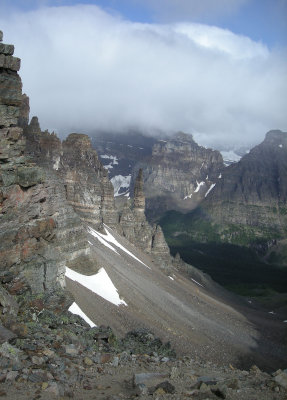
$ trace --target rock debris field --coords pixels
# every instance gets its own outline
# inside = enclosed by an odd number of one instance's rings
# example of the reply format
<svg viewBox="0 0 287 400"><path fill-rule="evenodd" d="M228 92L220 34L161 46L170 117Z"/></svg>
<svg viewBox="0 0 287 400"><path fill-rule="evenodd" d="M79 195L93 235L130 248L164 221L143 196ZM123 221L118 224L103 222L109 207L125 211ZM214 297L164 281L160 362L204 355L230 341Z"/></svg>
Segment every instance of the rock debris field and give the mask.
<svg viewBox="0 0 287 400"><path fill-rule="evenodd" d="M79 316L66 314L56 315L51 311L45 310L41 312L35 312L29 322L25 314L25 322L19 322L13 328L17 335L1 327L0 366L0 396L7 400L36 399L110 399L184 399L287 400L287 371L279 370L272 374L264 372L254 365L247 371L235 369L231 364L225 367L187 357L176 358L175 353L168 343L164 344L150 332L143 330L130 332L122 339L117 339L110 328L99 327L89 328ZM8 341L3 341L6 333Z"/></svg>

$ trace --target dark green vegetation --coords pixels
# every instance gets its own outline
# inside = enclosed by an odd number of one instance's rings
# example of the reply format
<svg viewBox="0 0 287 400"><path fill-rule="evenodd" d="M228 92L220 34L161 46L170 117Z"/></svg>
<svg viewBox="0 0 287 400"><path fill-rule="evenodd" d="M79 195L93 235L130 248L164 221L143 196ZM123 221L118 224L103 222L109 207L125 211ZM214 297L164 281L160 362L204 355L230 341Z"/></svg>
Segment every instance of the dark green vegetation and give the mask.
<svg viewBox="0 0 287 400"><path fill-rule="evenodd" d="M227 243L221 239L227 237L227 228L222 229L205 218L201 209L198 209L190 213L184 214L174 211L167 212L163 218L159 221L172 254L174 255L178 252L183 260L209 274L214 280L228 289L242 295L247 296L266 297L274 294L287 292L287 268L277 263L271 265L272 258L277 261L276 255L271 253L267 259L269 264L259 256L258 251L264 252L264 243L260 240L253 240L253 244L257 249L244 246L249 240L254 239L253 232L242 229L237 237L239 240L239 244ZM230 234L232 234L232 229L230 228Z"/></svg>

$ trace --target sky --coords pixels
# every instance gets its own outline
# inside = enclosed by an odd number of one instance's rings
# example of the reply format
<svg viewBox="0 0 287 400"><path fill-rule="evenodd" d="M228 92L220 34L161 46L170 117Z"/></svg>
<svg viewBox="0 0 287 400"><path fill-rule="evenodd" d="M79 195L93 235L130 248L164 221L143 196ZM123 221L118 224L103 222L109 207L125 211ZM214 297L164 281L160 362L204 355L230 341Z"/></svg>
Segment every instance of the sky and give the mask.
<svg viewBox="0 0 287 400"><path fill-rule="evenodd" d="M287 0L101 0L97 1L51 0L0 0L0 28L4 33L4 42L15 44L15 55L22 59L20 74L23 82L23 90L30 98L31 114L39 117L42 129L54 130L62 137L71 132L115 131L140 130L146 133L185 131L193 134L199 143L205 145L230 147L244 145L253 145L263 140L266 132L272 129L287 130Z"/></svg>

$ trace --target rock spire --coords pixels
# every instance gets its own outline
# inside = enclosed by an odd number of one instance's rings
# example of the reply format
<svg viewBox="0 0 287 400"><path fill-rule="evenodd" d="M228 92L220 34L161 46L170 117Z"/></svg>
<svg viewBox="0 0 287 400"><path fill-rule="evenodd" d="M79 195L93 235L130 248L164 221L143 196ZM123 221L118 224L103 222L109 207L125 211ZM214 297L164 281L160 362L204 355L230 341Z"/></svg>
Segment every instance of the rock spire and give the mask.
<svg viewBox="0 0 287 400"><path fill-rule="evenodd" d="M134 210L139 213L143 213L144 215L145 207L145 200L144 191L143 186L144 188L143 177L143 171L140 167L137 177L135 181L134 190Z"/></svg>

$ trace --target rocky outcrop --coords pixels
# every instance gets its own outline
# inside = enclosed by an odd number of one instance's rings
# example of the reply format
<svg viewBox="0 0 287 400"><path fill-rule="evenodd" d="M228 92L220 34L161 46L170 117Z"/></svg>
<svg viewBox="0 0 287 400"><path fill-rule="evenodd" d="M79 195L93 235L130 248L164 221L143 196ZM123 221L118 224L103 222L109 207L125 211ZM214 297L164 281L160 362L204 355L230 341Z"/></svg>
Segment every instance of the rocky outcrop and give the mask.
<svg viewBox="0 0 287 400"><path fill-rule="evenodd" d="M128 240L146 253L151 254L160 265L163 268L167 269L172 263L172 258L167 244L160 226L155 224L152 225L147 222L145 215L145 196L143 188L143 171L140 169L136 178L134 188L133 205L131 206L127 201L120 215L119 223L123 234Z"/></svg>
<svg viewBox="0 0 287 400"><path fill-rule="evenodd" d="M57 171L59 168L60 163L60 159L62 152L62 148L60 139L53 133L49 133L48 131L42 132L38 118L39 117L33 116L31 120L29 125L27 124L24 128L24 135L26 139L26 143L25 152L37 165L41 165L42 167Z"/></svg>
<svg viewBox="0 0 287 400"><path fill-rule="evenodd" d="M168 342L164 343L157 337L147 330L134 330L118 341L110 329L102 327L90 329L80 317L72 316L68 319L50 314L44 310L37 321L30 321L23 326L32 333L24 336L14 344L4 343L0 347L1 361L1 396L11 399L40 397L44 399L66 398L85 399L90 398L107 399L117 398L120 389L120 399L125 400L133 398L165 398L183 399L187 398L210 399L235 399L286 400L286 390L287 371L280 369L273 373L263 372L256 364L241 370L232 365L225 366L186 355L182 357L176 357ZM207 357L212 353L211 349L206 349Z"/></svg>
<svg viewBox="0 0 287 400"><path fill-rule="evenodd" d="M27 139L27 144L26 149L28 153L36 163L56 172L66 191L66 199L80 217L82 221L92 224L98 225L104 223L114 228L118 221L118 217L114 205L113 187L108 178L107 172L103 167L98 158L96 151L92 149L90 138L87 135L75 133L71 134L62 143L54 133L42 132L37 117L33 117L29 125L25 128L24 133Z"/></svg>
<svg viewBox="0 0 287 400"><path fill-rule="evenodd" d="M194 209L204 197L211 185L216 182L220 173L223 169L223 161L220 153L197 145L191 136L181 132L168 140L161 140L154 144L151 157L137 165L143 169L144 179L144 188L146 196L146 209L148 216L152 219L160 216L167 210L175 209L184 211Z"/></svg>
<svg viewBox="0 0 287 400"><path fill-rule="evenodd" d="M87 135L75 134L70 134L62 145L62 156L59 170L64 176L67 198L68 201L74 208L84 221L94 224L105 223L113 228L118 222L118 218L114 203L113 188L108 178L107 172L103 167L98 158L96 151L92 149L90 139Z"/></svg>
<svg viewBox="0 0 287 400"><path fill-rule="evenodd" d="M142 216L144 216L145 210L145 197L143 187L144 186L143 181L143 172L140 168L137 177L135 181L134 190L134 195L133 199L134 207L135 212L139 215L139 219Z"/></svg>
<svg viewBox="0 0 287 400"><path fill-rule="evenodd" d="M155 225L154 228L152 239L152 247L151 245L152 253L156 259L161 261L165 267L166 268L170 263L171 262L170 251L165 239L161 228L160 225Z"/></svg>
<svg viewBox="0 0 287 400"><path fill-rule="evenodd" d="M20 107L18 121L18 127L19 125L22 129L23 128L27 126L29 122L29 116L30 110L29 97L25 94L23 94L22 97L21 105Z"/></svg>
<svg viewBox="0 0 287 400"><path fill-rule="evenodd" d="M80 226L78 217L70 206L65 203L65 191L63 186L59 184L54 174L36 165L24 154L26 142L22 129L19 124L25 125L27 109L27 98L23 97L26 107L20 109L23 101L21 80L18 74L20 60L13 57L13 46L1 44L0 49L0 112L1 116L0 123L0 266L0 280L6 291L13 295L28 292L37 293L57 290L64 286L65 265L80 256L88 256L89 248L86 244L84 231Z"/></svg>

